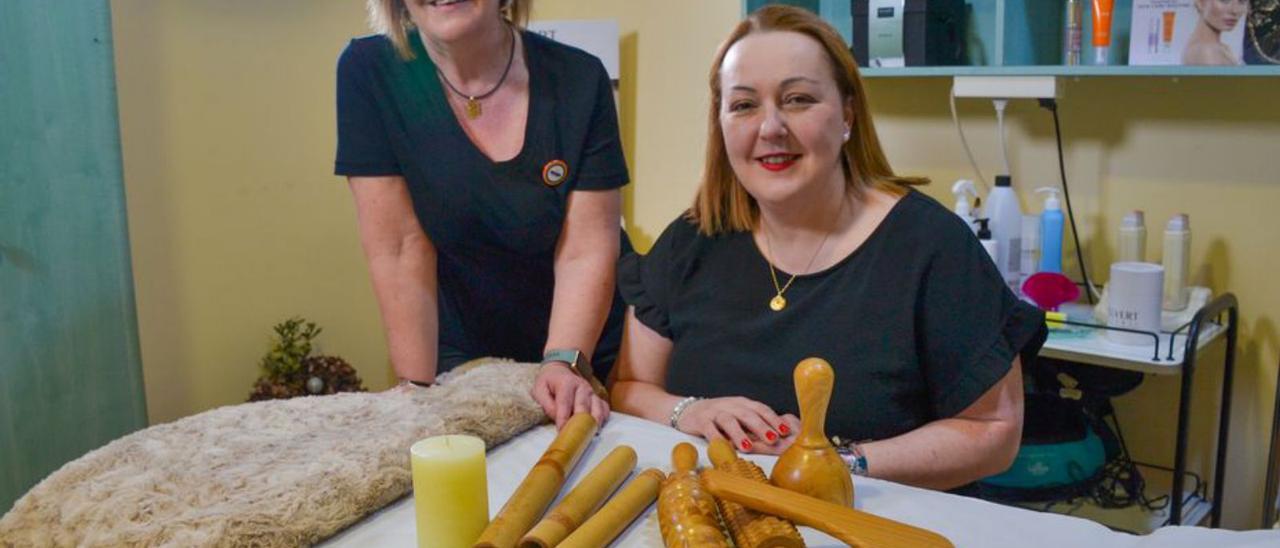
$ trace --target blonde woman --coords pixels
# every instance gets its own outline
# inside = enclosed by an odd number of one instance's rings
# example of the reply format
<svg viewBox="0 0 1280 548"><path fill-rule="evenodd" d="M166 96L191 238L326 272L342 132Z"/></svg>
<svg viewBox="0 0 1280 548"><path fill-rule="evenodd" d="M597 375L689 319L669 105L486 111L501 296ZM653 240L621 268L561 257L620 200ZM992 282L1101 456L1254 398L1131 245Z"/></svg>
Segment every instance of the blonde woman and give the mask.
<svg viewBox="0 0 1280 548"><path fill-rule="evenodd" d="M612 401L615 408L707 438L727 438L743 452L780 453L798 434L797 405L791 378L793 365L810 355L825 358L836 370L833 400L826 418L827 433L858 442L846 445L852 472L945 490L1006 469L1019 447L1022 417L1021 364L1035 355L1046 336L1042 313L1015 298L968 227L945 207L909 187L926 181L894 175L881 150L854 60L835 31L815 15L797 8L769 5L739 25L718 52L712 70L706 169L693 207L664 231L648 255L623 257L618 280L630 308Z"/></svg>
<svg viewBox="0 0 1280 548"><path fill-rule="evenodd" d="M619 229L620 187L628 182L609 80L599 59L519 28L530 7L525 0L368 0L368 12L378 34L352 40L338 61L338 145L335 173L347 176L356 207L359 231L383 321L392 364L405 389L434 383L436 375L477 356L496 356L543 363L532 394L559 426L574 412L590 412L602 423L609 411L603 387L619 345L622 305L614 284L617 256L631 246Z"/></svg>

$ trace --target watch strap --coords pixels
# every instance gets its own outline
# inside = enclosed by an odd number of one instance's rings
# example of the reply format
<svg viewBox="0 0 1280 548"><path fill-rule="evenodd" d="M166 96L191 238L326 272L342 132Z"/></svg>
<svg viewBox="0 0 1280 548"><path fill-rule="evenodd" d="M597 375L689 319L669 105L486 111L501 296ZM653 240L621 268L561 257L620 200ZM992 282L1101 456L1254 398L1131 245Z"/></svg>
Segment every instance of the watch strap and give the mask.
<svg viewBox="0 0 1280 548"><path fill-rule="evenodd" d="M587 381L596 395L607 402L609 398L606 388L594 374L588 357L578 349L552 349L545 352L542 362L543 366L552 362L565 362L575 374Z"/></svg>

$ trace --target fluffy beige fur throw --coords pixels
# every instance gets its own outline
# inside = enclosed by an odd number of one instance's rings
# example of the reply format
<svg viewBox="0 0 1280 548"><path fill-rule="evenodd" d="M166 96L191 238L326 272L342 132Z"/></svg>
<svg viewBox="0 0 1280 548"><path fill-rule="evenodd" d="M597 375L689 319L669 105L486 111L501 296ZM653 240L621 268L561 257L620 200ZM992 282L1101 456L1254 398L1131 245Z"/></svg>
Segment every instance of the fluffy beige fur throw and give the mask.
<svg viewBox="0 0 1280 548"><path fill-rule="evenodd" d="M129 434L64 466L26 493L0 521L0 546L294 546L316 543L409 492L411 488L408 448L417 438L448 433L465 433L483 438L490 448L544 421L544 414L528 394L536 371L535 365L485 360L446 375L438 386L406 392L356 393L261 402L224 407Z"/></svg>

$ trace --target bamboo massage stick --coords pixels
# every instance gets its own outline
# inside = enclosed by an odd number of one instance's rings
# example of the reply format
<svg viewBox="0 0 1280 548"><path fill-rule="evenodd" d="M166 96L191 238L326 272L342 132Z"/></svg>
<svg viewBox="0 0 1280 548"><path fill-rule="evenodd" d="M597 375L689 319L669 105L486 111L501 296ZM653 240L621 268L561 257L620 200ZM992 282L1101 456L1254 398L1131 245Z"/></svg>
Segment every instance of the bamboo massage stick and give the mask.
<svg viewBox="0 0 1280 548"><path fill-rule="evenodd" d="M934 532L878 516L852 508L788 490L744 479L721 470L703 470L702 482L715 497L736 502L754 510L791 519L796 523L820 530L852 546L886 548L949 548L953 546L946 538Z"/></svg>
<svg viewBox="0 0 1280 548"><path fill-rule="evenodd" d="M597 509L629 476L637 460L636 451L629 446L618 445L562 499L521 541L520 548L548 548L556 546Z"/></svg>
<svg viewBox="0 0 1280 548"><path fill-rule="evenodd" d="M845 506L853 506L854 489L849 468L837 453L825 434L825 421L834 382L834 372L827 362L819 358L808 358L797 364L793 374L801 421L801 431L793 444L783 452L772 471L771 482L776 486Z"/></svg>
<svg viewBox="0 0 1280 548"><path fill-rule="evenodd" d="M805 544L798 531L792 523L782 518L757 512L732 501L717 498L717 504L724 522L737 548L803 548ZM739 457L729 441L722 438L711 441L708 451L708 456L717 470L721 470L752 481L767 484L768 480L761 469L754 463Z"/></svg>
<svg viewBox="0 0 1280 548"><path fill-rule="evenodd" d="M567 476L571 472L597 430L597 423L589 413L579 413L570 418L544 453L496 516L488 525L474 545L475 548L514 548L523 535L530 530L559 492Z"/></svg>
<svg viewBox="0 0 1280 548"><path fill-rule="evenodd" d="M689 443L683 442L676 445L672 450L673 471L663 484L657 503L659 525L666 548L707 547L721 547L728 548L729 544L722 531L715 500L703 487L696 471L698 456L696 449Z"/></svg>
<svg viewBox="0 0 1280 548"><path fill-rule="evenodd" d="M601 508L559 544L557 548L597 548L606 546L625 530L629 524L654 502L658 495L662 483L665 477L661 471L651 468L642 472L626 485Z"/></svg>

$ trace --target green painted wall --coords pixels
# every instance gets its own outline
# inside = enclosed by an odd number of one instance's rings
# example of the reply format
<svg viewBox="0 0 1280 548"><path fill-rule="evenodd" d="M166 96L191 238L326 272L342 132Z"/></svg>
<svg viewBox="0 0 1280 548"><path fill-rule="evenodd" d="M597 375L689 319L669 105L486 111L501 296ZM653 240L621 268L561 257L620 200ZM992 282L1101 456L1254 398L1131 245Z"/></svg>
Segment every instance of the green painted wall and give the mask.
<svg viewBox="0 0 1280 548"><path fill-rule="evenodd" d="M0 514L8 510L16 498L62 464L146 424L124 201L108 0L5 0L0 3Z"/></svg>

